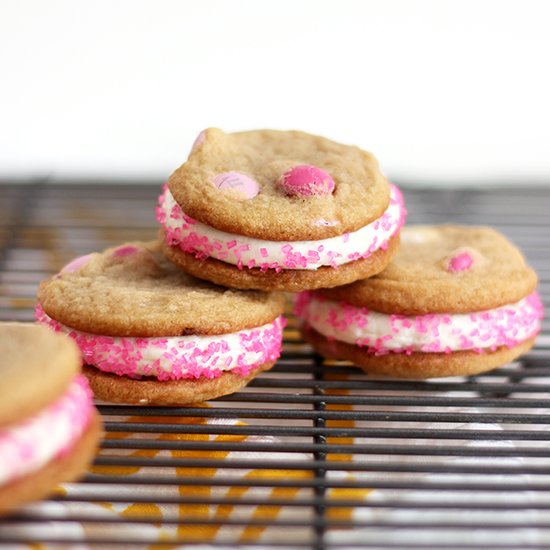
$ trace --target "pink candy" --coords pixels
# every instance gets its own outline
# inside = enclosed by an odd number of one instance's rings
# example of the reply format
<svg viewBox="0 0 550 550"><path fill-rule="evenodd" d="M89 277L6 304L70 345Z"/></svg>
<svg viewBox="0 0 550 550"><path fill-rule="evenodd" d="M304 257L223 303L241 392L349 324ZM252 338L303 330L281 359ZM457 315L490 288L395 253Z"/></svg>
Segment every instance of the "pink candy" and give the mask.
<svg viewBox="0 0 550 550"><path fill-rule="evenodd" d="M193 144L191 149L190 154L194 153L206 140L206 131L202 130L198 135Z"/></svg>
<svg viewBox="0 0 550 550"><path fill-rule="evenodd" d="M462 252L452 257L449 262L447 270L452 273L457 272L464 271L470 269L474 262L473 257L467 252Z"/></svg>
<svg viewBox="0 0 550 550"><path fill-rule="evenodd" d="M81 268L85 266L90 260L93 254L87 254L89 255L82 256L75 259L61 269L61 274L68 273L72 273L77 271Z"/></svg>
<svg viewBox="0 0 550 550"><path fill-rule="evenodd" d="M128 246L122 246L117 248L113 251L114 256L120 257L124 257L134 253L138 251L137 247L130 245L126 245Z"/></svg>
<svg viewBox="0 0 550 550"><path fill-rule="evenodd" d="M353 233L345 233L340 236L323 240L286 242L282 241L268 241L224 233L204 225L185 214L177 203L165 185L157 209L157 219L166 231L166 242L171 246L178 246L182 251L192 254L198 259L210 257L235 265L240 269L249 268L258 268L263 271L272 270L279 272L283 269L316 269L324 264L335 267L342 264L371 256L378 249L387 249L389 239L398 232L404 223L406 214L402 196L397 187L391 184L390 205L381 217Z"/></svg>
<svg viewBox="0 0 550 550"><path fill-rule="evenodd" d="M255 180L245 174L235 171L225 172L214 177L213 182L214 186L222 190L229 190L236 191L244 195L248 199L254 198L259 192L259 185Z"/></svg>
<svg viewBox="0 0 550 550"><path fill-rule="evenodd" d="M285 193L290 196L299 196L303 197L316 196L323 196L331 194L334 190L335 184L330 174L312 165L297 165L286 172L279 178L278 184Z"/></svg>

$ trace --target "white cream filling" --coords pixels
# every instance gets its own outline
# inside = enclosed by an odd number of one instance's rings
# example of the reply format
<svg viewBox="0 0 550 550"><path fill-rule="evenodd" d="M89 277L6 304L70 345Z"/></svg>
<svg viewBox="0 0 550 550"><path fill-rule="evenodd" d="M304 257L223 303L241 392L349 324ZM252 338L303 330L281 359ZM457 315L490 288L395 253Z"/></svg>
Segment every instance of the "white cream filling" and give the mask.
<svg viewBox="0 0 550 550"><path fill-rule="evenodd" d="M82 433L91 413L91 393L88 394L81 383L74 381L65 394L52 404L40 412L18 424L0 430L0 485L21 477L38 470L49 462L60 452L68 451L77 437Z"/></svg>
<svg viewBox="0 0 550 550"><path fill-rule="evenodd" d="M37 312L37 320L48 325L55 330L65 333L75 340L82 352L85 362L107 372L130 376L154 376L162 380L177 379L187 377L215 377L219 371L249 370L265 362L274 360L279 356L282 338L283 318L279 317L272 322L262 326L221 335L195 335L145 338L101 336L76 330L55 321L42 311Z"/></svg>
<svg viewBox="0 0 550 550"><path fill-rule="evenodd" d="M195 220L188 224L180 207L167 188L159 205L163 213L163 224L169 235L174 231L178 233L178 240L185 243L191 237L198 237L189 242L193 249L230 264L248 267L260 267L264 265L286 269L313 270L323 266L338 266L368 256L381 247L399 230L404 220L404 208L399 190L392 184L389 207L380 218L356 231L327 239L285 242L265 240L223 232Z"/></svg>
<svg viewBox="0 0 550 550"><path fill-rule="evenodd" d="M369 346L377 350L456 351L470 349L484 349L523 341L533 336L540 328L538 305L538 298L527 297L515 303L491 310L469 314L436 314L420 316L389 315L328 300L320 300L313 296L305 306L302 314L310 326L323 335L349 344Z"/></svg>

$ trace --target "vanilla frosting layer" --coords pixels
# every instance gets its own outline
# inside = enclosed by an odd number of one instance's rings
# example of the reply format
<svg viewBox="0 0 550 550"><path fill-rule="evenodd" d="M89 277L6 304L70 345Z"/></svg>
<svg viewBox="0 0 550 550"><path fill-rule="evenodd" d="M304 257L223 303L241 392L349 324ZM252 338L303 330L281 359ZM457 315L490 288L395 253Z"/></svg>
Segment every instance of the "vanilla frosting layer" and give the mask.
<svg viewBox="0 0 550 550"><path fill-rule="evenodd" d="M57 332L62 332L73 338L82 351L84 362L106 372L137 378L144 376L151 376L163 381L205 377L210 379L219 377L224 372L232 372L243 377L262 364L276 360L280 356L282 345L282 333L285 321L281 315L271 323L255 328L228 334L210 336L202 335L144 338L102 336L75 330L52 319L38 306L36 310L36 321L47 325Z"/></svg>
<svg viewBox="0 0 550 550"><path fill-rule="evenodd" d="M0 485L8 483L40 469L53 459L70 452L76 442L84 432L90 421L93 409L92 400L92 394L85 377L79 375L73 382L65 393L47 408L35 415L7 428L0 428Z"/></svg>
<svg viewBox="0 0 550 550"><path fill-rule="evenodd" d="M354 232L345 233L341 236L320 240L283 242L262 240L240 235L225 233L191 218L184 213L165 185L157 210L157 219L165 230L167 244L179 247L182 251L193 254L199 259L210 257L235 265L240 269L247 268L273 269L279 272L283 269L314 270L324 266L337 267L352 261L368 257L377 250L387 248L389 239L397 233L404 223L406 214L402 196L397 186L391 185L390 203L387 209L380 218ZM319 223L330 223L321 219Z"/></svg>
<svg viewBox="0 0 550 550"><path fill-rule="evenodd" d="M326 337L367 348L369 352L380 355L392 352L409 353L416 352L450 352L464 350L474 350L480 352L487 350L493 351L502 346L513 347L539 333L542 314L542 306L538 294L534 293L516 303L503 306L495 309L467 314L434 314L414 316L392 315L372 311L342 302L330 301L319 295L305 292L299 295L296 301L296 314L314 329Z"/></svg>

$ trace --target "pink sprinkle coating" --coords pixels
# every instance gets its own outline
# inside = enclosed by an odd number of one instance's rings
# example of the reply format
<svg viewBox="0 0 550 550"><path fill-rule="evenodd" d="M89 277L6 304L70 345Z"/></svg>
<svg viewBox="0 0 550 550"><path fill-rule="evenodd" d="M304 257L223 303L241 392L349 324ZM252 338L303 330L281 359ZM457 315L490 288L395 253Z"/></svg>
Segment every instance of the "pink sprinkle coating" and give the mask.
<svg viewBox="0 0 550 550"><path fill-rule="evenodd" d="M90 421L93 409L92 400L92 394L85 376L79 375L75 379L66 392L52 404L33 416L7 428L0 429L0 486L39 469L51 460L69 453L76 442L84 432Z"/></svg>
<svg viewBox="0 0 550 550"><path fill-rule="evenodd" d="M474 262L472 255L467 252L462 252L452 257L449 262L448 269L449 272L459 272L464 271L470 269Z"/></svg>
<svg viewBox="0 0 550 550"><path fill-rule="evenodd" d="M303 292L298 295L295 302L295 313L309 325L327 337L364 347L369 354L382 355L390 353L405 353L422 352L449 353L460 350L493 351L502 346L512 348L533 337L539 332L543 310L539 295L535 292L518 302L490 310L465 314L449 314L439 313L415 316L389 315L354 306L344 302L334 302L312 292Z"/></svg>
<svg viewBox="0 0 550 550"><path fill-rule="evenodd" d="M330 195L334 190L335 184L330 174L315 166L311 165L297 165L282 174L277 183L282 190L289 196L296 196L305 197Z"/></svg>
<svg viewBox="0 0 550 550"><path fill-rule="evenodd" d="M270 270L280 271L284 269L317 269L322 266L330 266L335 268L346 263L371 256L375 251L387 249L389 240L398 232L405 222L406 212L401 192L396 186L390 185L390 204L382 216L370 224L354 232L327 239L289 242L279 241L268 241L222 232L195 220L184 213L174 199L165 185L157 209L157 219L166 231L166 243L192 255L201 260L211 257L235 265L240 269L258 268L263 272Z"/></svg>
<svg viewBox="0 0 550 550"><path fill-rule="evenodd" d="M38 304L35 313L37 322L47 325L55 331L67 334L77 343L82 352L84 363L98 368L103 371L136 378L143 376L150 376L162 381L171 380L207 378L212 379L221 376L226 370L245 377L260 365L277 360L282 350L282 331L287 321L281 316L265 326L224 335L139 338L102 336L75 330L68 327L49 317Z"/></svg>

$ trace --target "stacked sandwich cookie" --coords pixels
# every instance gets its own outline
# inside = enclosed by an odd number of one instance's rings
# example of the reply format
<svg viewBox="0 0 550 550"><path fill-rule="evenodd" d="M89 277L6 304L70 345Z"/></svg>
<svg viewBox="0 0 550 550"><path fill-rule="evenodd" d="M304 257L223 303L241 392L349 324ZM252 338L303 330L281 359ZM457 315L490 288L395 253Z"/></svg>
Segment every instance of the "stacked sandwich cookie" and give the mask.
<svg viewBox="0 0 550 550"><path fill-rule="evenodd" d="M388 264L398 247L400 229L404 222L405 210L401 194L382 174L374 157L365 151L301 132L264 130L227 134L211 127L199 135L187 161L173 173L159 201L157 217L162 229L163 250L168 258L186 272L222 285L243 289L296 291L341 285L376 274Z"/></svg>
<svg viewBox="0 0 550 550"><path fill-rule="evenodd" d="M368 372L403 378L425 378L474 374L500 366L511 361L531 348L540 329L542 306L536 291L537 279L535 272L527 266L521 253L499 233L487 227L418 226L403 229L401 247L391 264L381 274L342 287L301 293L296 301L296 315L301 318L304 337L322 354L329 358L350 360Z"/></svg>
<svg viewBox="0 0 550 550"><path fill-rule="evenodd" d="M0 372L2 379L0 386L0 513L7 513L21 504L44 497L51 493L59 482L73 481L83 474L93 459L99 440L101 423L92 403L92 395L86 379L80 374L80 355L76 346L69 338L55 334L41 326L19 323L0 323Z"/></svg>
<svg viewBox="0 0 550 550"><path fill-rule="evenodd" d="M340 285L381 272L396 252L405 215L401 193L384 178L372 154L301 132L257 131L227 134L215 128L200 133L187 160L171 177L160 198L157 214L162 227L160 242L130 243L75 259L58 274L40 285L36 321L71 336L81 349L85 365L84 371L97 398L114 402L166 405L190 405L237 391L259 373L272 367L281 353L284 297L275 291L295 291Z"/></svg>
<svg viewBox="0 0 550 550"><path fill-rule="evenodd" d="M488 228L424 227L405 230L405 242L399 247L406 212L401 192L383 176L374 157L363 150L297 131L260 130L228 134L212 127L200 133L186 162L171 175L157 205L157 218L161 226L158 242L130 243L77 259L40 286L36 320L72 337L82 349L86 374L97 397L114 402L166 405L191 405L239 390L257 374L272 367L281 353L284 299L277 291L298 292L297 315L302 319L305 338L327 357L351 360L369 372L401 377L421 378L481 372L511 360L532 346L542 311L535 291L536 277L519 252L501 236Z"/></svg>
<svg viewBox="0 0 550 550"><path fill-rule="evenodd" d="M159 242L133 242L80 258L67 265L59 274L40 284L36 314L37 321L70 336L80 346L86 366L84 370L96 397L113 402L166 405L191 405L236 391L259 373L272 367L281 353L284 299L281 294L250 291L229 290L195 278L182 272L162 255Z"/></svg>

